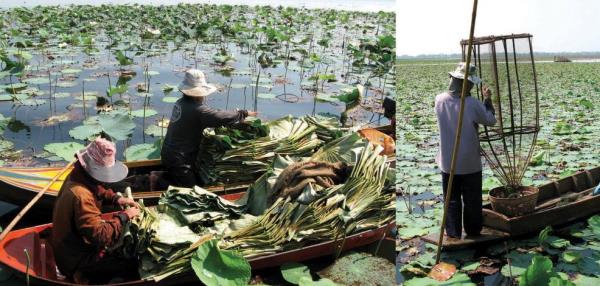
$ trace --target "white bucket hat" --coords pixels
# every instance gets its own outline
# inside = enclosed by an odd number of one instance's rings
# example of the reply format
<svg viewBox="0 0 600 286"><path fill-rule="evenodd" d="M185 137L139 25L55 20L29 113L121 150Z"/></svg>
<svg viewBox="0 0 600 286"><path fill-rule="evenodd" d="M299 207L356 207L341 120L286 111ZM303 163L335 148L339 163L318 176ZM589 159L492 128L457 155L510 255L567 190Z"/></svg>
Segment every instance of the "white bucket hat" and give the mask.
<svg viewBox="0 0 600 286"><path fill-rule="evenodd" d="M204 97L215 92L217 89L216 85L208 84L206 81L205 75L202 71L195 69L190 70L186 71L184 79L179 85L178 88L181 92L188 96L195 97Z"/></svg>
<svg viewBox="0 0 600 286"><path fill-rule="evenodd" d="M457 67L453 72L449 72L449 75L453 77L454 78L460 79L464 79L466 68L466 63L464 62L460 62ZM470 64L469 71L469 75L468 80L474 84L477 85L481 83L483 81L476 75L477 73L477 68L474 64Z"/></svg>

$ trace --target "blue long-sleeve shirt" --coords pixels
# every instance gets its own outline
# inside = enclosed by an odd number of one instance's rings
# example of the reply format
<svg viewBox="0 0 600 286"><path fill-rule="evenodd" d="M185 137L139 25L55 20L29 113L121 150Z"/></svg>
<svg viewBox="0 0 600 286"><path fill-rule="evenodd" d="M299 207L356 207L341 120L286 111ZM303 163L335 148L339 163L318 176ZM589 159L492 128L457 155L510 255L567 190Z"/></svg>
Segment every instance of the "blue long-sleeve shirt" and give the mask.
<svg viewBox="0 0 600 286"><path fill-rule="evenodd" d="M480 101L475 98L469 96L465 98L465 104L461 139L456 167L456 174L469 174L478 172L482 170L480 151L480 143L478 133L478 124L492 126L497 123L493 110L488 108ZM451 95L447 92L437 95L435 102L435 111L437 116L440 139L439 150L436 159L438 165L442 172L450 173L453 148L457 130L460 107L460 97Z"/></svg>

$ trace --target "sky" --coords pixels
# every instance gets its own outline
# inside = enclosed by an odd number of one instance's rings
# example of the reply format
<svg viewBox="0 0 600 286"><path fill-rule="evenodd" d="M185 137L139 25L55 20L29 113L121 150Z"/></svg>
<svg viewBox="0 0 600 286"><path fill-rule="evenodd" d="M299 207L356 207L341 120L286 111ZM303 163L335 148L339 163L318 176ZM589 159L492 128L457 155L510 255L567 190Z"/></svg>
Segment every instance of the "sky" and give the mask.
<svg viewBox="0 0 600 286"><path fill-rule="evenodd" d="M475 36L481 36L524 33L529 33L533 35L533 47L535 52L587 52L600 51L600 0L479 0L475 31ZM468 38L473 0L397 0L397 54L413 56L419 55L460 53L459 40Z"/></svg>

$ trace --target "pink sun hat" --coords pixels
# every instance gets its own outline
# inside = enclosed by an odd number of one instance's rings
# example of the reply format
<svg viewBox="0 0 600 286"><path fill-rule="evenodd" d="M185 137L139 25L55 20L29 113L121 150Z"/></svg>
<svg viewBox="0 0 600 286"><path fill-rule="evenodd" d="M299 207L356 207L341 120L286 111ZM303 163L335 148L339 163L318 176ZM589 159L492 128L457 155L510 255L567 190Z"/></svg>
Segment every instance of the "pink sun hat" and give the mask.
<svg viewBox="0 0 600 286"><path fill-rule="evenodd" d="M106 183L112 183L121 181L128 175L128 168L121 162L116 160L116 147L114 143L106 139L98 137L84 148L76 153L77 160L91 177L98 181Z"/></svg>

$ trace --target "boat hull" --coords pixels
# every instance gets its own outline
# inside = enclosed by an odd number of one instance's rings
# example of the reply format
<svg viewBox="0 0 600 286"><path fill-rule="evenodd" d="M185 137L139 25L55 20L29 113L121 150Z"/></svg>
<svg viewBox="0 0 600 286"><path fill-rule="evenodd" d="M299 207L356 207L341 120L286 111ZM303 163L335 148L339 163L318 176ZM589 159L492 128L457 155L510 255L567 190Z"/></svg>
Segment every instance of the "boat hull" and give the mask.
<svg viewBox="0 0 600 286"><path fill-rule="evenodd" d="M27 260L23 249L29 252L31 264L29 270L30 285L78 285L66 281L62 278L57 277L53 254L50 245L44 236L44 232L51 230L52 224L47 224L38 226L16 230L9 233L7 237L0 243L0 263L11 270L16 275L24 279L27 268ZM253 258L248 260L253 270L257 270L274 267L290 262L299 262L311 259L333 255L340 249L345 251L380 242L385 238L389 231L396 226L393 222L375 229L366 230L347 236L345 241L328 241L314 244L294 250ZM198 282L198 277L192 272L172 276L158 282L150 280L139 280L105 285L117 286L134 285L177 285L190 282ZM236 195L231 195L228 199L233 199Z"/></svg>

